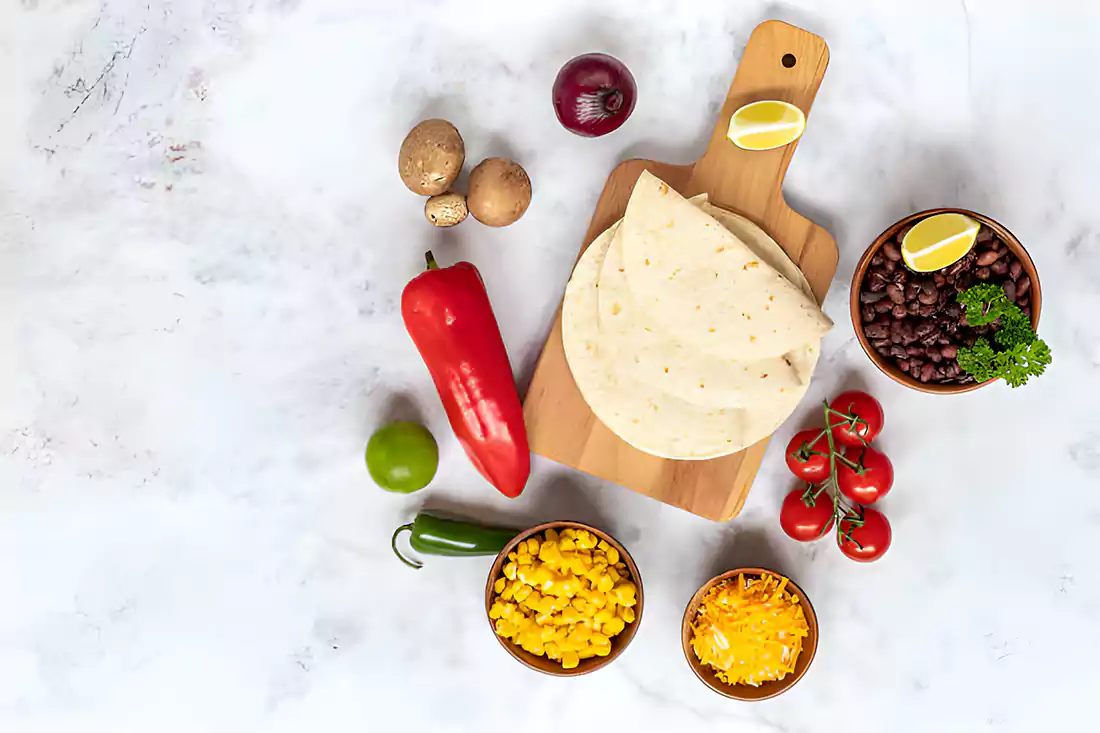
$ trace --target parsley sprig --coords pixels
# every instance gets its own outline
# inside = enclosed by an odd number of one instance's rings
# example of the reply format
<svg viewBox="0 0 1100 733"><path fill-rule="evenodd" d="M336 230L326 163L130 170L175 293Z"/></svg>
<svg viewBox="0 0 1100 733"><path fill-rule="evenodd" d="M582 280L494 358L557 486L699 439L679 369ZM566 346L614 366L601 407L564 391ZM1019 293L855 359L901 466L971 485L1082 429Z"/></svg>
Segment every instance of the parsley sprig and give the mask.
<svg viewBox="0 0 1100 733"><path fill-rule="evenodd" d="M1040 376L1052 360L1050 349L1035 333L1028 318L1021 309L1007 299L1003 289L996 284L982 283L974 286L958 294L958 301L965 306L968 325L973 327L992 324L999 321L1000 327L993 336L997 349L986 338L979 338L972 347L958 349L958 365L980 382L1001 377L1012 387L1022 386L1033 376Z"/></svg>

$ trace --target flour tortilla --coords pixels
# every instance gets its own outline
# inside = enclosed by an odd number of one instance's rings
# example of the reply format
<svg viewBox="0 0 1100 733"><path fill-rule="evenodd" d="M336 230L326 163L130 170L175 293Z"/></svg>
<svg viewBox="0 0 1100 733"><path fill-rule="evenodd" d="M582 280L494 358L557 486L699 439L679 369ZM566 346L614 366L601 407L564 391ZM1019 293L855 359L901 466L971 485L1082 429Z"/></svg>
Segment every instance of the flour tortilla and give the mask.
<svg viewBox="0 0 1100 733"><path fill-rule="evenodd" d="M782 356L796 346L820 339L833 325L810 298L726 228L650 173L643 172L632 193L620 229L623 275L642 312L638 319L662 328L703 353L743 361Z"/></svg>
<svg viewBox="0 0 1100 733"><path fill-rule="evenodd" d="M796 385L766 390L760 387L741 388L742 377L714 355L702 355L689 345L681 347L685 365L695 360L716 388L707 391L705 404L694 392L688 379L680 390L680 380L665 380L663 388L654 386L654 377L664 376L663 371L634 367L623 359L623 343L630 344L630 338L614 337L615 329L601 326L600 299L607 299L608 283L601 279L603 272L618 273L617 262L606 262L622 223L617 223L598 237L582 256L567 287L562 316L566 358L582 396L604 424L633 447L648 453L672 459L707 459L736 452L770 435L791 413L804 394L819 353L818 340L795 345L783 356L784 366L798 380ZM759 258L798 284L806 297L813 298L803 275L773 240L747 220L715 207L710 207ZM637 355L662 348L656 339L646 339L634 347ZM749 361L741 366L756 369L759 375L760 363ZM702 200L695 200L696 206L710 206Z"/></svg>
<svg viewBox="0 0 1100 733"><path fill-rule="evenodd" d="M806 381L786 355L766 359L745 361L723 358L697 350L658 324L645 318L626 281L622 263L620 229L608 247L599 273L598 301L599 357L608 369L641 384L650 391L659 390L698 406L747 406L771 400L786 391L796 389ZM696 206L710 206L701 200L692 200Z"/></svg>

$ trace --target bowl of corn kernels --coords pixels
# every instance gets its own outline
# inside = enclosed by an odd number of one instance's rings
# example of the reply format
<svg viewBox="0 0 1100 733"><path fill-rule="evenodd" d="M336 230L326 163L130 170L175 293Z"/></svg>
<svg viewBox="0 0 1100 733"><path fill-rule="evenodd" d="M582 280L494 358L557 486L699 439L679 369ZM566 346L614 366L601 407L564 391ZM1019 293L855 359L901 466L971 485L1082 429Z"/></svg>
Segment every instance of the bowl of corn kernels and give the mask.
<svg viewBox="0 0 1100 733"><path fill-rule="evenodd" d="M701 587L688 604L682 623L682 641L685 657L698 678L714 691L732 699L753 701L771 698L789 689L805 674L816 653L818 634L816 614L805 593L791 580L776 572L760 568L743 568L720 574Z"/></svg>
<svg viewBox="0 0 1100 733"><path fill-rule="evenodd" d="M498 641L511 656L531 669L555 676L575 676L595 671L617 658L631 641L641 620L643 605L642 581L637 566L625 548L606 532L578 522L556 521L539 525L519 534L498 555L488 576L485 599L488 620Z"/></svg>

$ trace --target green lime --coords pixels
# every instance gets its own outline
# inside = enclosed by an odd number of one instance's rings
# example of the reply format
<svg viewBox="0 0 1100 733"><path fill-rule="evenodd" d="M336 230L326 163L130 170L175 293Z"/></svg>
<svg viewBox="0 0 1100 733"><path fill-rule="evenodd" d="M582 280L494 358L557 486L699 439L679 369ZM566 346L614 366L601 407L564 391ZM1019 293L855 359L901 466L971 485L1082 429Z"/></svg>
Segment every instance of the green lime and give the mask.
<svg viewBox="0 0 1100 733"><path fill-rule="evenodd" d="M402 493L412 493L427 486L435 475L438 465L438 447L431 433L424 426L411 422L397 421L380 428L371 437L366 448L366 463L373 480L385 490Z"/></svg>

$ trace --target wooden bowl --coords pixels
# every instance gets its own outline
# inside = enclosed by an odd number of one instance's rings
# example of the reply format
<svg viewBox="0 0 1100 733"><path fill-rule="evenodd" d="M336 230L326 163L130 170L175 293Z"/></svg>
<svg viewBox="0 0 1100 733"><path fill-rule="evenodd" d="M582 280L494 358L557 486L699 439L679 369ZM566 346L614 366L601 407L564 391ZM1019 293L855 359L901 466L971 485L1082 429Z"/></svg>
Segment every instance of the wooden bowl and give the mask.
<svg viewBox="0 0 1100 733"><path fill-rule="evenodd" d="M630 554L620 543L607 533L587 524L571 521L552 521L532 527L518 535L498 554L489 573L485 591L486 614L493 636L512 657L529 668L552 676L571 677L589 673L608 665L618 657L631 642L641 622L644 603L644 595L642 581L638 568ZM588 658L580 661L577 667L568 670L563 668L560 662L547 657L534 655L496 633L493 620L487 616L495 596L493 586L496 580L502 576L502 569L508 555L522 541L533 536L542 535L548 528L559 532L567 528L587 530L616 549L631 575L630 579L636 586L635 620L625 626L622 632L611 638L611 651L607 656Z"/></svg>
<svg viewBox="0 0 1100 733"><path fill-rule="evenodd" d="M865 252L855 268L850 295L850 312L853 326L860 344L866 354L881 371L899 383L920 391L933 394L957 394L971 391L990 384L998 380L966 384L945 384L923 383L902 371L891 361L880 355L871 345L862 328L861 306L859 298L863 280L869 268L872 257L902 229L930 216L943 213L958 213L969 217L990 228L1018 259L1031 282L1030 299L1032 325L1037 331L1041 307L1041 288L1036 268L1028 253L1016 237L1002 225L989 217L962 208L936 208L912 214L897 222L883 232Z"/></svg>
<svg viewBox="0 0 1100 733"><path fill-rule="evenodd" d="M818 643L818 624L816 614L806 594L794 581L789 579L786 587L798 599L803 608L809 630L793 672L781 680L765 682L756 687L742 684L730 685L720 680L712 668L702 663L696 656L691 644L693 631L691 627L704 596L712 587L731 578L735 578L740 574L759 577L765 575L784 578L782 574L763 568L743 568L728 571L716 576L701 587L692 598L685 611L682 624L682 647L688 663L698 678L712 690L726 697L742 701L757 701L772 698L786 691L801 679L814 659Z"/></svg>

